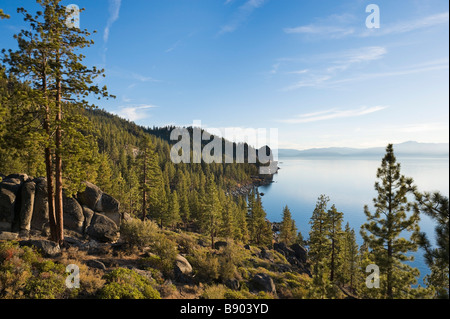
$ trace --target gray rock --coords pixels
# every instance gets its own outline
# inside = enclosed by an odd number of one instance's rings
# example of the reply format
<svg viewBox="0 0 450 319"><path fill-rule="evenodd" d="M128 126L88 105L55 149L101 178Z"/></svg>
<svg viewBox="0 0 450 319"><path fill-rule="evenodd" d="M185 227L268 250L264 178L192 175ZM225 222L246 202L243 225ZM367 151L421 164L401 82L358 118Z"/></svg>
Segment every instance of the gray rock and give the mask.
<svg viewBox="0 0 450 319"><path fill-rule="evenodd" d="M46 226L49 222L49 209L47 189L47 183L46 179L40 178L34 180L36 184L35 192L34 207L31 223L31 229L41 231L45 230Z"/></svg>
<svg viewBox="0 0 450 319"><path fill-rule="evenodd" d="M120 203L114 198L111 196L107 194L103 193L100 199L97 203L95 209L95 211L103 213L105 215L116 223L116 225L120 227L121 221L121 215L119 211L120 207Z"/></svg>
<svg viewBox="0 0 450 319"><path fill-rule="evenodd" d="M101 214L95 213L88 228L87 228L86 232L91 238L101 242L113 242L117 240L120 236L118 227L115 222L106 216Z"/></svg>
<svg viewBox="0 0 450 319"><path fill-rule="evenodd" d="M276 288L272 278L268 275L263 273L259 273L254 276L252 280L252 283L255 289L259 291L263 291L271 293L276 293Z"/></svg>
<svg viewBox="0 0 450 319"><path fill-rule="evenodd" d="M46 240L26 240L22 241L19 241L19 245L22 246L34 247L39 251L41 252L44 257L51 258L59 256L61 253L60 246L54 242Z"/></svg>
<svg viewBox="0 0 450 319"><path fill-rule="evenodd" d="M86 206L82 206L84 218L84 223L83 227L84 231L85 232L89 226L95 213L91 209Z"/></svg>
<svg viewBox="0 0 450 319"><path fill-rule="evenodd" d="M238 280L236 279L228 279L225 283L226 286L231 289L235 290L239 290L240 286L240 284Z"/></svg>
<svg viewBox="0 0 450 319"><path fill-rule="evenodd" d="M16 179L10 179L8 180L4 180L1 184L0 182L0 187L1 189L5 189L10 191L15 195L17 195L21 185L20 180Z"/></svg>
<svg viewBox="0 0 450 319"><path fill-rule="evenodd" d="M294 250L288 247L287 247L285 243L275 243L274 246L274 250L280 253L284 256L287 257L291 256L295 256L295 254Z"/></svg>
<svg viewBox="0 0 450 319"><path fill-rule="evenodd" d="M0 240L4 240L7 241L12 240L16 240L18 237L18 233L6 232L1 232L0 230Z"/></svg>
<svg viewBox="0 0 450 319"><path fill-rule="evenodd" d="M75 198L71 198L64 196L63 199L64 223L64 227L67 229L76 231L83 234L84 216L83 210L82 208Z"/></svg>
<svg viewBox="0 0 450 319"><path fill-rule="evenodd" d="M35 192L36 184L32 181L28 181L23 183L21 190L21 196L20 217L19 221L20 225L20 231L30 232L31 228L31 222L33 214L34 208L35 196Z"/></svg>
<svg viewBox="0 0 450 319"><path fill-rule="evenodd" d="M85 182L86 186L86 188L83 192L79 192L77 196L77 198L80 204L86 206L92 210L96 211L96 206L97 204L100 200L102 196L102 192L100 188L93 184L88 182Z"/></svg>
<svg viewBox="0 0 450 319"><path fill-rule="evenodd" d="M4 188L0 188L0 231L11 231L14 219L15 211L14 213L15 207L16 195L9 190Z"/></svg>
<svg viewBox="0 0 450 319"><path fill-rule="evenodd" d="M117 213L119 212L120 204L116 199L111 196L107 194L103 193L100 199L97 203L95 207L95 210L99 212L110 213Z"/></svg>
<svg viewBox="0 0 450 319"><path fill-rule="evenodd" d="M272 261L273 261L274 257L272 252L268 251L267 250L263 248L261 251L261 258L266 259Z"/></svg>
<svg viewBox="0 0 450 319"><path fill-rule="evenodd" d="M15 179L20 181L20 183L23 183L29 180L31 178L26 174L10 174L4 179L6 180L10 180Z"/></svg>
<svg viewBox="0 0 450 319"><path fill-rule="evenodd" d="M192 267L186 258L180 255L177 255L175 262L175 268L174 270L176 275L181 275L179 274L185 275L191 275L193 270Z"/></svg>
<svg viewBox="0 0 450 319"><path fill-rule="evenodd" d="M97 260L88 260L86 263L86 265L92 268L94 268L102 270L106 270L106 265L101 262Z"/></svg>
<svg viewBox="0 0 450 319"><path fill-rule="evenodd" d="M292 246L291 244L291 249L294 251L295 255L296 258L302 263L306 263L307 261L307 251L305 248L298 244L293 244Z"/></svg>
<svg viewBox="0 0 450 319"><path fill-rule="evenodd" d="M64 243L70 246L68 247L75 247L82 248L85 244L80 240L74 237L69 236L65 236L64 241L66 242Z"/></svg>

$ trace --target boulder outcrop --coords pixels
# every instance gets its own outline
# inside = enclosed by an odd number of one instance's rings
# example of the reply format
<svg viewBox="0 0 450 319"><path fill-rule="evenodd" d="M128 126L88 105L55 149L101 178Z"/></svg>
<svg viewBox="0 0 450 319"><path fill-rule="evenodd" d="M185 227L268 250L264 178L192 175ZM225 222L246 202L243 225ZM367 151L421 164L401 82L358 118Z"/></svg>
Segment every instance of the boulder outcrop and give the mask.
<svg viewBox="0 0 450 319"><path fill-rule="evenodd" d="M46 177L33 178L25 174L14 174L7 176L2 175L0 185L0 232L19 233L21 237L27 237L31 231L47 235L49 230L49 209ZM113 242L119 238L119 231L122 218L120 211L120 203L113 197L105 193L98 186L85 181L86 189L72 197L64 195L63 200L64 228L92 238L102 242Z"/></svg>

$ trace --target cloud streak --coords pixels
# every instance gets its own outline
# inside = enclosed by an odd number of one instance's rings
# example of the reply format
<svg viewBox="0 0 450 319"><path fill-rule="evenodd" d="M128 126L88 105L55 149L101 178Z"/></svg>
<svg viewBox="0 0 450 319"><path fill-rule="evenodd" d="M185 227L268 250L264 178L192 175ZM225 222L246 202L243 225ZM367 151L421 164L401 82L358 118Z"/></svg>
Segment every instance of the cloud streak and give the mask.
<svg viewBox="0 0 450 319"><path fill-rule="evenodd" d="M290 124L299 124L330 120L337 119L357 117L362 116L381 111L389 107L387 106L378 106L368 107L364 106L356 109L346 110L333 109L317 112L312 113L302 114L290 119L280 120L279 122Z"/></svg>
<svg viewBox="0 0 450 319"><path fill-rule="evenodd" d="M148 113L145 111L153 108L157 108L159 106L151 105L139 105L137 106L132 106L120 107L118 111L112 112L112 113L117 115L122 118L126 119L130 121L136 121L144 119L149 117Z"/></svg>
<svg viewBox="0 0 450 319"><path fill-rule="evenodd" d="M358 35L362 37L373 36L380 36L385 35L405 33L421 29L424 29L449 23L449 12L440 13L428 16L412 21L404 22L383 26L379 29L367 29L363 32Z"/></svg>
<svg viewBox="0 0 450 319"><path fill-rule="evenodd" d="M346 51L339 53L334 53L331 55L332 59L328 56L323 57L325 60L326 67L319 70L297 72L298 75L302 75L304 78L281 90L284 91L288 91L306 87L319 87L336 80L336 79L340 74L356 65L367 63L384 58L388 52L385 47L377 46L373 46L369 47L365 47Z"/></svg>
<svg viewBox="0 0 450 319"><path fill-rule="evenodd" d="M369 29L362 27L360 23L357 26L352 24L354 17L347 15L339 16L333 15L315 23L293 27L287 27L282 30L287 34L297 34L316 37L318 36L337 39L349 36L361 37L378 36L384 36L394 34L400 34L447 24L449 23L449 12L444 12L423 17L415 20L411 20L390 24L383 25L378 29Z"/></svg>
<svg viewBox="0 0 450 319"><path fill-rule="evenodd" d="M248 18L254 11L264 5L267 0L247 0L243 5L239 7L233 16L230 22L223 26L221 28L217 35L222 35L227 33L231 33L237 30ZM233 1L226 1L225 4L229 4Z"/></svg>
<svg viewBox="0 0 450 319"><path fill-rule="evenodd" d="M121 5L121 0L109 0L109 16L106 27L105 26L103 38L105 44L109 41L110 30L113 25L119 18L120 9Z"/></svg>

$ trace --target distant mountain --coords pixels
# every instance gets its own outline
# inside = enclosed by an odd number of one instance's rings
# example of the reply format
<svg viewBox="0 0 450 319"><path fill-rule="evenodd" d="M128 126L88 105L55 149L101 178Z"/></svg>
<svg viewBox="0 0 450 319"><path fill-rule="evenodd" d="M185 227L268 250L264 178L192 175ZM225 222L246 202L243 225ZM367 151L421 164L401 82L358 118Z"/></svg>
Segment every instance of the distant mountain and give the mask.
<svg viewBox="0 0 450 319"><path fill-rule="evenodd" d="M304 150L286 149L278 149L278 157L355 157L362 156L360 157L369 156L367 157L382 156L385 154L385 147L379 147L360 149L356 148L338 147L332 147L328 148L317 148ZM449 143L420 143L413 141L409 141L398 144L394 144L394 149L396 156L411 157L449 157Z"/></svg>

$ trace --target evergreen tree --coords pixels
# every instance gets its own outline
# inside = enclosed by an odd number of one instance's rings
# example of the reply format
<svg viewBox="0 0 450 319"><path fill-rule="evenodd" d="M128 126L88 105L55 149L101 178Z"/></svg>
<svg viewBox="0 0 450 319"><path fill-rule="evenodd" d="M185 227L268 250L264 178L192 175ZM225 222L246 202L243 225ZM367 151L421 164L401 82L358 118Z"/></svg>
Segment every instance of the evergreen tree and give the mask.
<svg viewBox="0 0 450 319"><path fill-rule="evenodd" d="M334 204L328 212L328 223L327 223L329 227L328 234L330 241L331 246L330 249L330 263L329 267L330 271L330 281L334 282L335 278L335 274L340 270L341 262L342 262L340 253L341 249L341 242L343 233L342 230L343 213L337 211L337 210Z"/></svg>
<svg viewBox="0 0 450 319"><path fill-rule="evenodd" d="M318 294L322 297L325 297L327 293L328 279L328 265L331 249L331 243L329 231L330 230L329 223L330 219L328 217L327 206L330 199L325 195L321 195L318 199L310 221L311 228L309 234L309 250L308 254L313 268L313 281L318 290Z"/></svg>
<svg viewBox="0 0 450 319"><path fill-rule="evenodd" d="M189 188L187 180L182 170L178 170L177 174L178 176L178 182L176 187L178 195L180 209L180 213L181 217L185 224L190 220L190 215L189 196L188 198L189 192Z"/></svg>
<svg viewBox="0 0 450 319"><path fill-rule="evenodd" d="M225 197L224 195L224 199L220 201L223 203L222 216L222 224L220 228L220 233L223 237L230 238L234 238L236 232L235 211L237 208L235 204L230 197Z"/></svg>
<svg viewBox="0 0 450 319"><path fill-rule="evenodd" d="M250 241L258 245L266 245L270 246L272 242L273 235L272 234L271 224L266 220L266 213L262 205L262 201L260 196L258 192L253 191L249 194L248 219Z"/></svg>
<svg viewBox="0 0 450 319"><path fill-rule="evenodd" d="M166 224L171 226L173 228L175 227L177 223L181 220L180 215L180 209L178 197L177 192L175 189L172 194L170 194L169 208L166 220Z"/></svg>
<svg viewBox="0 0 450 319"><path fill-rule="evenodd" d="M280 241L286 244L287 245L289 245L295 242L297 235L297 229L288 206L285 206L284 210L283 211L283 216L280 229Z"/></svg>
<svg viewBox="0 0 450 319"><path fill-rule="evenodd" d="M235 234L235 238L243 242L247 242L249 234L248 235L247 214L246 203L242 196L236 200L238 201L236 205L235 216L234 218L236 222Z"/></svg>
<svg viewBox="0 0 450 319"><path fill-rule="evenodd" d="M137 163L140 174L140 184L142 205L141 206L142 220L147 219L147 212L149 212L150 217L155 220L159 221L160 225L163 226L164 214L167 210L167 195L165 191L163 176L161 169L159 165L158 155L155 151L154 145L149 136L145 135L141 139L139 146L139 154L137 157Z"/></svg>
<svg viewBox="0 0 450 319"><path fill-rule="evenodd" d="M381 166L377 172L378 181L374 184L378 195L373 201L376 209L372 215L367 205L364 210L368 220L361 228L361 234L369 249L372 260L379 268L385 279L380 282L380 292L383 297L390 299L407 297L411 291L411 285L416 284L419 271L403 262L414 259L406 254L417 249L417 244L414 237L408 240L400 235L408 231L418 232L419 213L415 212L407 216L410 206L406 197L412 186L412 179L401 176L400 165L397 161L394 154L393 145L389 144L386 150L386 154L382 160Z"/></svg>
<svg viewBox="0 0 450 319"><path fill-rule="evenodd" d="M359 277L359 267L360 261L359 252L359 248L356 241L356 237L354 229L351 228L348 222L345 227L344 234L342 241L342 247L343 261L342 268L341 283L349 286L350 290L354 292L357 285L356 281L358 281Z"/></svg>
<svg viewBox="0 0 450 319"><path fill-rule="evenodd" d="M10 67L10 71L29 82L34 92L26 97L37 105L42 119L42 131L45 136L45 161L47 173L47 184L49 203L50 226L52 238L55 242L62 243L64 239L63 226L63 159L65 155L64 129L74 123L68 119L62 118L64 105L81 108L87 107L88 103L84 99L91 93L107 97L106 88L101 89L96 85L92 85L94 79L103 73L103 70L98 70L94 67L90 69L82 64L84 56L76 51L94 44L86 38L90 35L88 31L67 27L66 22L70 12L66 12L66 7L60 5L60 0L36 0L44 11L38 11L34 16L30 14L23 8L19 8L18 12L24 14L24 19L30 26L29 31L22 31L14 37L18 40L19 50L15 52L11 50L5 56L4 60ZM78 181L82 178L74 178ZM83 171L77 173L83 174Z"/></svg>
<svg viewBox="0 0 450 319"><path fill-rule="evenodd" d="M445 299L449 299L449 203L448 198L442 195L438 192L432 194L428 193L421 193L416 191L415 196L416 200L415 209L416 213L422 213L430 217L436 221L435 231L436 245L438 247L433 247L425 233L419 233L419 244L425 251L425 260L432 273L424 278L429 287L435 288L435 297Z"/></svg>
<svg viewBox="0 0 450 319"><path fill-rule="evenodd" d="M222 221L221 222L222 212L222 206L220 202L217 188L212 174L207 181L205 197L202 200L202 210L201 217L199 221L201 226L202 232L210 236L211 242L211 248L214 248L215 237L218 235Z"/></svg>

